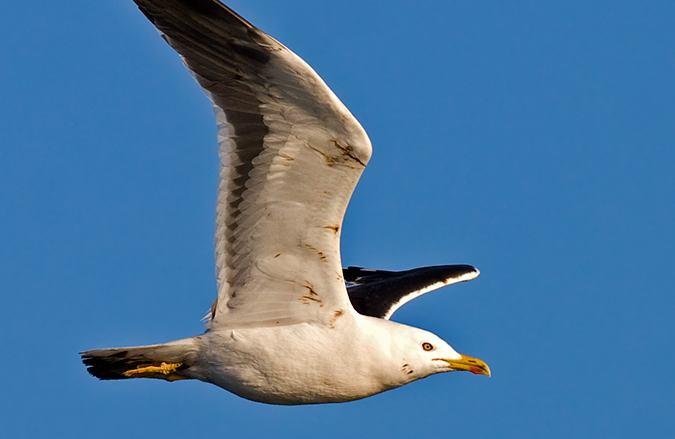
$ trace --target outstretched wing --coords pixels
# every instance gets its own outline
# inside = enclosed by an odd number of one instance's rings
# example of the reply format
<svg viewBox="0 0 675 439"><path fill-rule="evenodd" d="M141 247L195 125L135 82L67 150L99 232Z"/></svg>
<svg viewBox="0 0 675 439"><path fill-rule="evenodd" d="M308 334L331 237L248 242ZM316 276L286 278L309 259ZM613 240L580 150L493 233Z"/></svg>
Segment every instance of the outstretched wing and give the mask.
<svg viewBox="0 0 675 439"><path fill-rule="evenodd" d="M180 55L214 104L219 130L221 169L217 210L216 254L218 297L212 311L212 326L286 324L304 321L326 321L333 312L352 311L344 286L339 251L340 228L346 207L356 184L371 154L371 144L363 128L314 71L297 55L216 0L134 0L142 11L160 31L165 39Z"/></svg>
<svg viewBox="0 0 675 439"><path fill-rule="evenodd" d="M443 266L426 267L403 271L394 271L374 270L357 267L349 267L343 271L349 297L354 308L361 314L380 318L389 319L397 309L406 303L426 293L451 284L472 280L479 276L479 270L469 265L447 265Z"/></svg>

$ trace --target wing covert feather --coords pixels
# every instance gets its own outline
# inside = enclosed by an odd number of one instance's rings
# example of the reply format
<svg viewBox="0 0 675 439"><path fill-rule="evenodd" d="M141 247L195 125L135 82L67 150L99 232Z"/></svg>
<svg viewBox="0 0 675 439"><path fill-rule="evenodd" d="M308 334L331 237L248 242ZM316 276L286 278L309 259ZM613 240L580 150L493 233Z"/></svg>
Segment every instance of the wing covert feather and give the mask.
<svg viewBox="0 0 675 439"><path fill-rule="evenodd" d="M363 128L315 72L298 56L216 0L134 0L167 41L180 55L213 102L218 126L221 166L217 208L216 257L218 298L212 313L212 326L255 324L284 324L313 320L327 320L332 312L352 310L344 287L339 250L340 229L345 210L357 182L371 155L371 144Z"/></svg>

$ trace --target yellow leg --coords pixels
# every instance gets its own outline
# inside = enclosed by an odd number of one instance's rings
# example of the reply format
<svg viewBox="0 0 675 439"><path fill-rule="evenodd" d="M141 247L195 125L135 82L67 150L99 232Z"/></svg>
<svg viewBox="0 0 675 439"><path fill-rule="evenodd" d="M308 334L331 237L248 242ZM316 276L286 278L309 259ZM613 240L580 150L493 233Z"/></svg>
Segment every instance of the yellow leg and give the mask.
<svg viewBox="0 0 675 439"><path fill-rule="evenodd" d="M141 367L131 370L129 370L123 373L124 376L130 378L156 377L174 380L182 378L173 374L178 371L182 364L183 363L168 363L162 362L160 366L149 366Z"/></svg>

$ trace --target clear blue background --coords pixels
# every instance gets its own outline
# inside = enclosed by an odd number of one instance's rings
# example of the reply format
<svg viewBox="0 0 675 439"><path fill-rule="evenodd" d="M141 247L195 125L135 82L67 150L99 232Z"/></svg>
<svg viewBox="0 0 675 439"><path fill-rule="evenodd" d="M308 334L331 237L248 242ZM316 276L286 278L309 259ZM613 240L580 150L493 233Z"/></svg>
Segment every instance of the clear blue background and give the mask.
<svg viewBox="0 0 675 439"><path fill-rule="evenodd" d="M209 103L174 54L130 1L7 2L0 16L0 323L0 437L171 437L341 437L358 434L380 437L675 437L674 333L675 99L675 4L671 1L483 1L417 2L396 0L321 2L305 0L231 0L230 5L303 56L329 83L369 131L376 151L350 206L343 235L344 263L394 269L445 263L473 263L483 271L480 279L419 299L396 314L397 320L435 331L461 351L483 357L494 369L492 380L465 374L440 375L366 400L342 405L278 407L252 403L200 382L165 383L156 381L98 382L87 375L76 354L84 348L151 343L195 334L203 330L199 321L214 296L212 242L217 166L214 124Z"/></svg>

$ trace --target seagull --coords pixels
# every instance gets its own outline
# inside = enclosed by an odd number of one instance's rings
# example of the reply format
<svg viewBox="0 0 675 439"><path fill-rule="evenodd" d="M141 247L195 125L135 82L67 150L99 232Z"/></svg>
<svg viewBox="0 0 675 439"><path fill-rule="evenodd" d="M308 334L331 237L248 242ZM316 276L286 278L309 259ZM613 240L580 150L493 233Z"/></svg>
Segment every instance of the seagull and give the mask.
<svg viewBox="0 0 675 439"><path fill-rule="evenodd" d="M173 381L192 379L212 383L241 397L257 402L286 405L347 402L371 396L441 372L464 371L490 376L490 369L483 360L460 354L436 334L389 320L395 311L408 301L440 287L477 278L479 271L470 265L447 265L396 272L355 267L342 268L339 248L343 216L352 193L371 156L372 146L363 127L310 66L285 46L217 0L133 0L182 60L213 103L218 129L220 172L216 213L216 257L217 297L208 314L204 334L157 345L92 350L80 353L89 373L102 380L149 378Z"/></svg>

